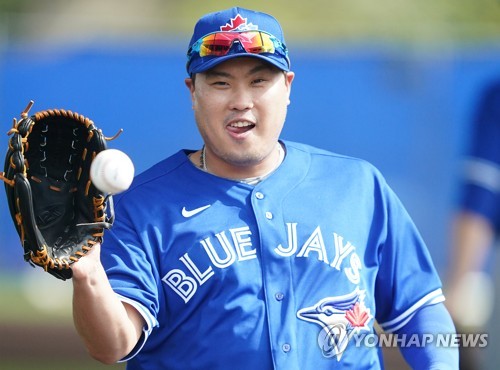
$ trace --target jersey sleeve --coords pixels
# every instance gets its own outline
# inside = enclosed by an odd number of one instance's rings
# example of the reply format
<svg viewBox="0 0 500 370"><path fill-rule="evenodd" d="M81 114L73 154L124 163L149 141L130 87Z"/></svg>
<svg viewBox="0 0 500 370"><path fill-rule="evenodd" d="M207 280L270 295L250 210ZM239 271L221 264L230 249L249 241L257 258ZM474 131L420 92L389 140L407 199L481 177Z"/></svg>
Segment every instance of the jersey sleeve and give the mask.
<svg viewBox="0 0 500 370"><path fill-rule="evenodd" d="M496 227L497 231L500 230L500 108L500 82L487 89L481 98L473 118L471 142L463 168L460 207L465 210L479 214L486 218Z"/></svg>
<svg viewBox="0 0 500 370"><path fill-rule="evenodd" d="M392 332L404 326L418 310L426 306L445 301L441 288L441 282L433 263L429 252L414 223L399 199L386 183L382 180L380 195L381 208L386 212L381 216L383 228L379 249L379 269L375 284L375 296L377 320L384 331Z"/></svg>
<svg viewBox="0 0 500 370"><path fill-rule="evenodd" d="M133 351L120 362L126 361L132 358L142 349L154 327L158 326L157 316L159 303L158 298L158 289L156 283L154 269L151 263L151 256L147 248L139 247L143 242L135 232L131 219L123 209L118 209L120 217L116 219L112 229L106 234L101 253L101 260L112 288L121 301L130 305L136 309L144 319L146 323L141 337Z"/></svg>
<svg viewBox="0 0 500 370"><path fill-rule="evenodd" d="M436 339L422 345L409 345L401 346L400 350L403 356L412 368L438 369L442 370L459 368L459 352L457 346L446 346L440 345ZM450 335L455 333L454 325L451 317L444 305L441 303L434 305L428 306L418 311L406 325L396 332L399 336L409 338L414 334L418 334L422 336L429 335L433 338L437 338L440 335Z"/></svg>

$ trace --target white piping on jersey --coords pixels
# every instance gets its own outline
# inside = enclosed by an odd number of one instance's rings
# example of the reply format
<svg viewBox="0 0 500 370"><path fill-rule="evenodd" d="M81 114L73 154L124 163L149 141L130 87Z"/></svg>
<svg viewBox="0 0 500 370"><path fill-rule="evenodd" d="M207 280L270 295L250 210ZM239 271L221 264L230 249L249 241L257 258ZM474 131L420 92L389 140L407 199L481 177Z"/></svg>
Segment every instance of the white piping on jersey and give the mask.
<svg viewBox="0 0 500 370"><path fill-rule="evenodd" d="M399 329L408 323L411 319L417 310L425 306L430 305L436 304L444 301L445 299L443 295L442 289L438 289L429 293L418 301L412 306L410 308L394 319L387 322L381 323L379 324L386 333L391 333Z"/></svg>
<svg viewBox="0 0 500 370"><path fill-rule="evenodd" d="M125 362L133 358L138 354L145 344L154 327L159 325L155 317L151 315L149 311L141 304L131 299L126 297L119 294L116 294L119 300L130 305L136 309L144 319L146 323L145 327L143 328L143 332L142 343L138 346L130 353L118 362Z"/></svg>
<svg viewBox="0 0 500 370"><path fill-rule="evenodd" d="M493 162L486 160L478 158L472 158L472 157L464 161L464 175L467 182L478 185L487 189L493 192L500 192L500 166Z"/></svg>

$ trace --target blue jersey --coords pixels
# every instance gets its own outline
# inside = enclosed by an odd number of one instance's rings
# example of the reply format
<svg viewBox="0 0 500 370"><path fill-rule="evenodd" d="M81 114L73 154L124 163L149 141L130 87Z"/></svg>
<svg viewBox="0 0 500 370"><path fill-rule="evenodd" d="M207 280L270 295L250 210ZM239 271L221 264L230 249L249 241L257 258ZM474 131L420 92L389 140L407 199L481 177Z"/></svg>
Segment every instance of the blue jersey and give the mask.
<svg viewBox="0 0 500 370"><path fill-rule="evenodd" d="M405 209L379 172L367 162L296 143L284 142L287 157L274 173L256 186L217 177L194 166L188 158L189 150L180 151L138 176L130 189L115 200L117 218L103 245L102 259L114 290L122 300L137 308L147 322L143 337L128 358L129 369L325 369L338 368L375 369L383 367L379 348L355 345L354 334L373 333L375 320L388 332L400 329L422 307L444 301L440 282L426 247Z"/></svg>
<svg viewBox="0 0 500 370"><path fill-rule="evenodd" d="M465 171L463 181L463 189L462 208L481 214L489 220L496 229L497 233L500 232L500 81L487 89L480 100L473 122L472 142L465 165Z"/></svg>

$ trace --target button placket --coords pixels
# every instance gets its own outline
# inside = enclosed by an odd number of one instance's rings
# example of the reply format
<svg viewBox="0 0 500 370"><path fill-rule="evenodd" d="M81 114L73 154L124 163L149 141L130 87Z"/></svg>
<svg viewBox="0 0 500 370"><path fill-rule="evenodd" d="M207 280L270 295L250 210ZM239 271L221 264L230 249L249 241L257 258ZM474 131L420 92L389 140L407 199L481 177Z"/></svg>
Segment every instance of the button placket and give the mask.
<svg viewBox="0 0 500 370"><path fill-rule="evenodd" d="M275 214L270 210L271 204L267 201L269 200L262 191L256 191L253 196L258 203L255 203L257 212L261 212L260 214L270 222L274 220ZM282 308L286 304L284 291L278 286L281 284L276 284L276 280L274 283L269 286L270 292L274 291L274 294L268 298L274 297L274 308L270 308L274 315L281 316ZM292 352L292 347L289 341L289 335L287 335L282 331L279 333L275 333L272 335L273 341L277 347L281 349L282 356L289 358Z"/></svg>

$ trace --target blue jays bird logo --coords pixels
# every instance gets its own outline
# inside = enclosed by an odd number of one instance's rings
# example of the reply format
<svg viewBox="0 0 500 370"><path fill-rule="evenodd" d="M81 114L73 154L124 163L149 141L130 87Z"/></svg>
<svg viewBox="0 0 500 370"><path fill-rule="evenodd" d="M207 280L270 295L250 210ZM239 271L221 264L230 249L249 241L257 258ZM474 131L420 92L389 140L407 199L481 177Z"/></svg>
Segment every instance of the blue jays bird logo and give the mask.
<svg viewBox="0 0 500 370"><path fill-rule="evenodd" d="M365 291L357 288L353 292L341 296L324 298L312 306L301 309L297 312L297 317L302 320L318 324L322 329L318 338L318 343L325 357L331 357L335 356L339 362L352 336L362 330L366 331L370 331L369 322L373 317L364 303L365 295Z"/></svg>

